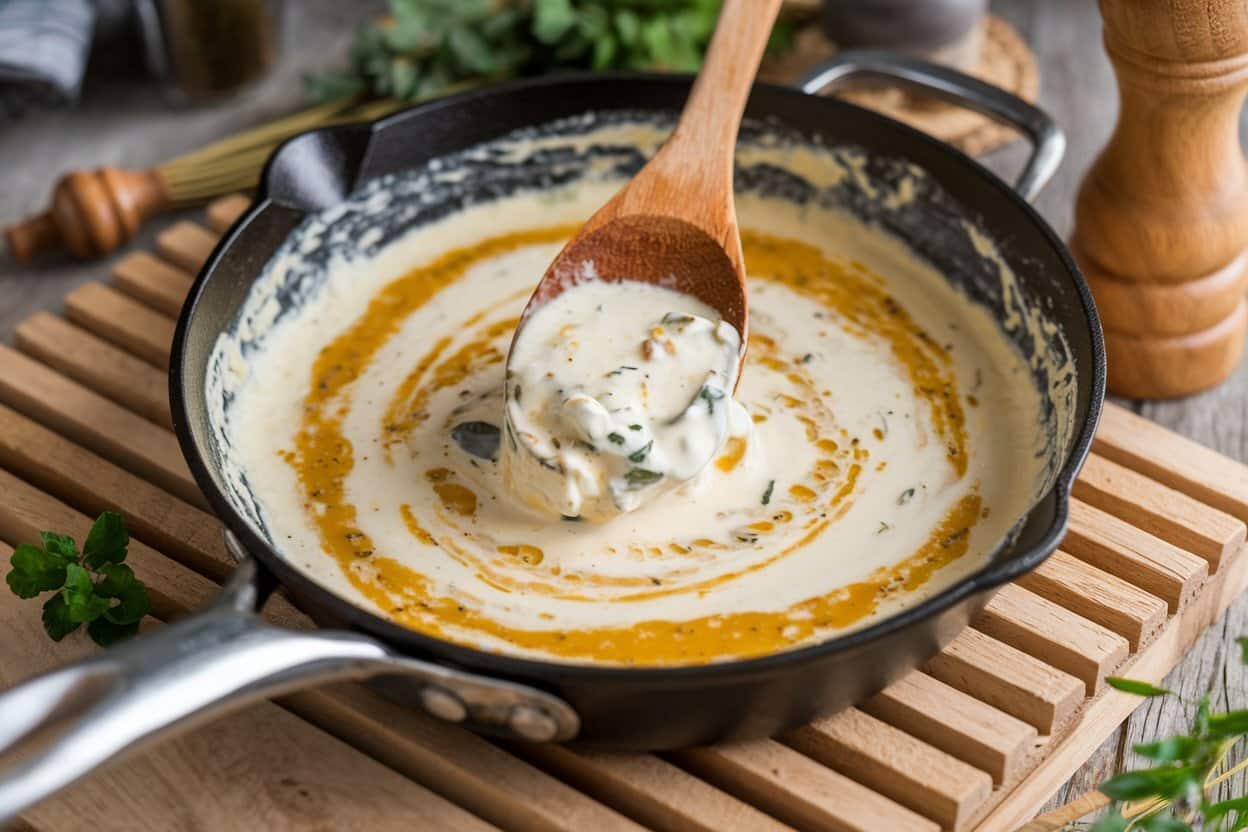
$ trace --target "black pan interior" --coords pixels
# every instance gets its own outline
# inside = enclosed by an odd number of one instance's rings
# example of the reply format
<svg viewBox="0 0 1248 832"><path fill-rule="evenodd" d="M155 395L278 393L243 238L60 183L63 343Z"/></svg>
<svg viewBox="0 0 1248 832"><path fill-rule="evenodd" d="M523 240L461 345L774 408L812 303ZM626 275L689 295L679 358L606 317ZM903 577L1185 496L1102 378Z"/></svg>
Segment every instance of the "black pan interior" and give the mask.
<svg viewBox="0 0 1248 832"><path fill-rule="evenodd" d="M688 93L688 80L669 77L592 77L531 81L469 94L415 108L378 123L315 131L288 142L268 164L257 204L226 237L203 270L179 324L171 377L177 431L196 477L228 524L280 579L322 603L333 616L421 655L556 688L582 711L611 707L621 716L625 701L579 685L615 682L635 696L718 685L725 710L704 718L695 728L624 745L669 746L742 733L739 710L764 708L744 733L763 733L871 692L946 642L988 589L1035 565L1052 550L1064 525L1068 485L1087 451L1103 395L1103 350L1090 296L1066 250L1040 218L1000 180L957 152L897 123L847 104L776 87L759 86L751 99L741 141L752 142L763 134L866 151L868 178L884 185L895 182L915 164L928 174L913 202L887 212L852 179L823 190L781 168L763 165L738 168L738 190L839 206L899 236L979 302L1005 317L1007 306L1019 301L1040 308L1057 327L1043 345L1012 333L1024 355L1047 350L1060 361L1032 363L1038 390L1061 389L1060 400L1045 399L1048 471L1036 505L984 570L927 602L845 637L777 656L699 668L642 670L555 665L482 653L409 632L327 594L282 560L266 539L262 518L244 484L222 476L221 449L214 438L205 381L217 336L232 327L253 281L293 232L297 240L315 214L384 188L404 196L381 221L345 216L334 221L343 238L357 240L368 231L376 247L471 201L493 199L536 184L570 181L583 173L585 159L569 148L504 162L485 155L467 165L469 176L457 183L440 183L419 173L428 162L520 130L576 132L582 113L598 113L594 126L613 119L671 121ZM752 684L769 688L783 668L814 660L839 655L857 662L888 645L895 656L850 685L810 685L811 696L760 696ZM282 307L294 311L303 295L316 291L328 249L307 256L282 287ZM1003 298L996 267L973 248L964 224L981 227L1019 278L1021 298ZM597 146L583 150L624 178L644 162L633 146ZM611 731L597 731L592 717L585 722L589 735L619 746ZM1064 367L1065 379L1048 378L1052 366Z"/></svg>

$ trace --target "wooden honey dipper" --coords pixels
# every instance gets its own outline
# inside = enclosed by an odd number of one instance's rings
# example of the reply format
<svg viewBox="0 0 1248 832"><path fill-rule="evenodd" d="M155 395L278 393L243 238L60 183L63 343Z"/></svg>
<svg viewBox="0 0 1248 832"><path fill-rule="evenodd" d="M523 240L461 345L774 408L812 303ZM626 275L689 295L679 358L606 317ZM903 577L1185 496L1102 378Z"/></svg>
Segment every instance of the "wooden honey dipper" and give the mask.
<svg viewBox="0 0 1248 832"><path fill-rule="evenodd" d="M1248 166L1239 142L1238 119L1248 87L1248 5L1241 0L1100 0L1105 45L1118 79L1121 109L1115 133L1085 178L1078 196L1071 246L1090 283L1105 328L1110 392L1136 398L1171 398L1190 394L1218 384L1230 374L1242 354L1248 315L1243 293L1248 275Z"/></svg>

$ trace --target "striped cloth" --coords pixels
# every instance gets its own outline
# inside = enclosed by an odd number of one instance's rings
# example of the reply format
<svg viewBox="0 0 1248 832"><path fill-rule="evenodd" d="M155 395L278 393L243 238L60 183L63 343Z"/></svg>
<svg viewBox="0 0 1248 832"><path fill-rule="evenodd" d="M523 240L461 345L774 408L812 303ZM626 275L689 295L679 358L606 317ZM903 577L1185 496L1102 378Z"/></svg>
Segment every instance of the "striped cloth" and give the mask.
<svg viewBox="0 0 1248 832"><path fill-rule="evenodd" d="M71 103L76 99L82 80L92 37L96 11L90 0L0 0L0 125L34 102Z"/></svg>

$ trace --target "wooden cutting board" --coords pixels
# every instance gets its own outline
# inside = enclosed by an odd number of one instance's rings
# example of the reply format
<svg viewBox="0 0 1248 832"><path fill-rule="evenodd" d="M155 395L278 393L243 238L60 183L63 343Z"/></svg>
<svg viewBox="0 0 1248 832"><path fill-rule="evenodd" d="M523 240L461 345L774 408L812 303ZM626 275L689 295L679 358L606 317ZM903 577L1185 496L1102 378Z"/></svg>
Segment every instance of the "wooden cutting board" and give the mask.
<svg viewBox="0 0 1248 832"><path fill-rule="evenodd" d="M1075 493L1070 531L1060 551L1033 573L1000 591L977 622L923 668L859 706L774 739L655 755L608 753L494 742L389 703L356 684L325 687L247 709L100 772L28 813L22 823L36 830L223 829L337 829L696 830L1013 830L1030 816L1140 702L1103 684L1110 673L1158 682L1248 583L1244 520L1248 520L1248 468L1110 404ZM166 376L173 322L196 271L247 200L232 196L209 207L205 225L183 221L159 236L157 253L134 252L115 263L110 281L87 284L66 297L62 314L40 312L17 327L16 348L0 347L0 555L46 528L82 536L95 514L108 508L123 513L135 539L129 561L153 593L155 619L168 620L208 601L230 568L217 521L208 514L170 431ZM95 648L77 635L56 646L41 633L38 605L0 592L0 685L8 686ZM279 595L265 614L294 628L312 625Z"/></svg>

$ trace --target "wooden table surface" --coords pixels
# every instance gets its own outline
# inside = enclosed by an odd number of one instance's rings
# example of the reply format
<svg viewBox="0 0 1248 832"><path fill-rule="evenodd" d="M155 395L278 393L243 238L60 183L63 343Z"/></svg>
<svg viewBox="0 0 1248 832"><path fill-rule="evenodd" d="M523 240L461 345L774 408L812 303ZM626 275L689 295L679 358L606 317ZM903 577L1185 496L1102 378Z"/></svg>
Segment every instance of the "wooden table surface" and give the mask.
<svg viewBox="0 0 1248 832"><path fill-rule="evenodd" d="M106 165L143 167L288 110L299 101L301 74L346 51L347 34L370 7L382 8L379 0L343 4L334 0L300 0L297 14L287 14L283 62L268 79L242 96L223 103L192 108L166 106L157 87L124 60L106 54L107 71L92 77L77 109L34 113L0 129L0 158L6 162L0 197L0 224L42 207L53 179L67 168ZM1063 166L1036 204L1061 235L1070 232L1074 194L1082 175L1112 130L1118 101L1111 70L1101 49L1099 17L1091 0L993 0L992 9L1015 25L1039 56L1040 102L1067 132L1070 146ZM1248 361L1218 390L1177 402L1133 404L1140 413L1237 459L1248 462ZM1246 595L1201 639L1166 684L1192 699L1208 691L1215 708L1248 707L1248 673L1238 664L1235 637L1248 634L1248 599ZM100 275L102 266L51 259L31 269L0 258L0 340L11 341L15 324L37 309L57 306L61 297L74 286ZM1111 737L1050 802L1054 807L1082 794L1132 760L1131 743L1184 729L1188 715L1183 707L1166 698L1145 703L1124 728ZM1016 170L1026 152L1019 143L990 155L985 161L1003 175ZM1244 794L1248 781L1243 774L1223 786L1228 793ZM150 245L156 227L149 227L136 245Z"/></svg>

